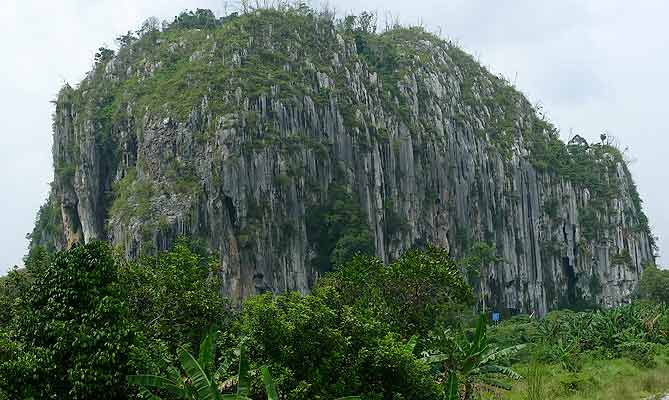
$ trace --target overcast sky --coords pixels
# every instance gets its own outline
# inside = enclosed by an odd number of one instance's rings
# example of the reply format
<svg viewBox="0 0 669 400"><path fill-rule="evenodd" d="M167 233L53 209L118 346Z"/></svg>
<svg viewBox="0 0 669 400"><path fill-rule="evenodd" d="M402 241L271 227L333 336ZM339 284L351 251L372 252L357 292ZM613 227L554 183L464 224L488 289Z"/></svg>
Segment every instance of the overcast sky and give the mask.
<svg viewBox="0 0 669 400"><path fill-rule="evenodd" d="M666 19L669 14L669 1L562 0L558 1L517 0L501 1L479 0L330 0L329 5L341 13L365 9L379 12L380 16L390 15L406 23L421 23L427 28L457 42L476 57L494 73L503 74L536 104L541 104L566 139L572 131L593 140L604 130L617 137L635 161L631 167L655 234L660 237L661 250L669 245L669 174L666 96L669 91L669 30ZM36 212L46 197L52 177L51 154L52 135L51 128L52 101L63 82L77 83L91 66L95 50L102 45L113 46L115 36L137 27L149 16L170 19L184 9L209 8L221 14L226 2L218 0L0 0L0 186L2 226L0 230L0 275L8 266L20 263L28 245L24 235L32 230ZM662 256L661 263L667 265L669 258Z"/></svg>

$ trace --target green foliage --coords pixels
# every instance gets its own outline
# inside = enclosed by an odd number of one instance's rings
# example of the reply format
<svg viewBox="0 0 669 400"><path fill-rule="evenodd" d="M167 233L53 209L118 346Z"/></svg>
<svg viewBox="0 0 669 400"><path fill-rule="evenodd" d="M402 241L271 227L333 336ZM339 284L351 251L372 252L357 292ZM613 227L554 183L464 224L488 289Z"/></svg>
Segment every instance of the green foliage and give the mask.
<svg viewBox="0 0 669 400"><path fill-rule="evenodd" d="M52 260L52 256L50 252L44 246L39 245L31 247L27 255L24 259L24 262L26 270L33 274L39 273L45 269L49 265Z"/></svg>
<svg viewBox="0 0 669 400"><path fill-rule="evenodd" d="M498 363L524 348L524 343L503 349L499 349L488 342L486 316L482 314L478 319L472 339L464 341L463 346L456 342L454 346L449 346L449 352L432 354L422 360L429 364L438 366L437 373L443 376L450 386L453 375L457 375L463 384L462 399L467 400L472 398L474 385L478 383L494 387L510 390L512 386L496 378L500 376L504 376L514 380L519 380L522 376L507 366Z"/></svg>
<svg viewBox="0 0 669 400"><path fill-rule="evenodd" d="M169 25L168 29L211 29L220 25L222 21L217 19L212 11L207 9L198 9L195 11L185 11L178 15L173 22Z"/></svg>
<svg viewBox="0 0 669 400"><path fill-rule="evenodd" d="M544 210L548 217L554 220L558 218L559 209L560 203L558 199L554 198L549 198L551 199L547 199L544 203Z"/></svg>
<svg viewBox="0 0 669 400"><path fill-rule="evenodd" d="M280 189L285 190L289 187L290 183L291 180L289 176L285 175L276 175L274 178L274 182Z"/></svg>
<svg viewBox="0 0 669 400"><path fill-rule="evenodd" d="M225 372L227 365L223 363L215 373L214 356L216 352L216 331L211 329L200 345L199 355L197 359L186 350L182 348L178 349L181 371L176 367L169 368L169 376L165 377L153 375L132 375L128 377L128 383L138 385L154 399L158 397L151 393L149 389L158 389L172 394L181 399L202 400L250 400L249 393L250 369L245 344L241 344L239 350L239 366L236 380L237 384L236 393L221 395L218 382ZM267 366L262 366L261 371L264 388L268 400L280 400L274 380ZM359 400L358 396L347 396L335 400Z"/></svg>
<svg viewBox="0 0 669 400"><path fill-rule="evenodd" d="M460 400L459 380L457 374L451 371L448 375L446 383L445 398L447 400Z"/></svg>
<svg viewBox="0 0 669 400"><path fill-rule="evenodd" d="M530 357L540 362L558 364L565 370L575 372L581 370L584 359L589 357L609 359L621 357L629 357L636 362L650 362L654 356L655 344L669 344L669 316L666 305L650 303L637 303L605 311L583 312L559 311L549 313L543 320L509 320L495 327L492 332L494 339L504 344L517 343L530 343Z"/></svg>
<svg viewBox="0 0 669 400"><path fill-rule="evenodd" d="M603 233L608 227L603 222L612 211L611 201L618 196L623 185L621 178L628 182L632 182L632 178L622 154L615 146L603 143L594 144L578 143L565 145L559 138L557 130L545 121L536 117L531 128L523 131L531 149L530 160L539 170L554 174L568 180L578 187L588 190L591 196L587 206L579 210L579 225L585 238L589 241L600 239ZM654 240L642 209L638 193L633 183L630 190L634 205L630 217L639 222L639 231L645 232L654 245ZM553 204L547 203L544 208L550 217L554 218ZM618 165L622 166L625 176L618 177Z"/></svg>
<svg viewBox="0 0 669 400"><path fill-rule="evenodd" d="M327 298L323 292L319 295L304 296L294 293L273 297L267 294L250 299L244 305L242 332L247 338L251 359L270 367L274 372L277 383L289 399L333 398L351 393L361 393L366 398L383 398L400 395L407 399L436 398L435 388L429 376L429 368L421 364L398 336L388 332L387 325L380 321L355 312L348 307L341 307L337 304L330 304L336 294L330 290ZM251 392L256 393L261 389L257 378L251 381Z"/></svg>
<svg viewBox="0 0 669 400"><path fill-rule="evenodd" d="M429 366L420 362L414 354L417 333L426 333L437 326L456 319L464 304L471 304L471 293L454 262L441 250L430 248L425 252L413 251L407 253L398 261L386 267L379 260L366 257L357 257L320 280L313 294L308 296L292 293L274 297L268 294L246 300L242 317L242 334L247 337L252 359L272 367L278 383L290 399L331 398L352 393L361 393L366 398L386 398L400 395L404 398L436 398L438 391L430 377ZM258 388L259 383L250 386Z"/></svg>
<svg viewBox="0 0 669 400"><path fill-rule="evenodd" d="M632 266L633 262L633 261L629 252L627 249L624 249L618 253L611 258L611 261L612 265Z"/></svg>
<svg viewBox="0 0 669 400"><path fill-rule="evenodd" d="M645 267L639 283L639 293L642 298L662 303L669 304L669 270L662 270L654 265L650 264Z"/></svg>
<svg viewBox="0 0 669 400"><path fill-rule="evenodd" d="M0 381L0 389L13 398L115 398L126 398L134 394L125 386L125 375L132 372L154 373L167 372L170 361L181 346L191 346L199 340L208 325L227 323L230 319L230 311L219 293L220 283L212 273L213 263L209 257L196 253L196 247L179 241L172 252L118 266L108 246L102 243L94 243L57 254L51 263L34 251L27 270L16 271L0 281L0 336L9 343L4 357L0 354L0 375L8 378Z"/></svg>
<svg viewBox="0 0 669 400"><path fill-rule="evenodd" d="M359 201L356 195L347 191L343 186L332 185L328 193L327 203L322 206L314 206L307 209L306 222L308 240L316 247L317 256L313 262L315 266L325 271L351 260L356 254L369 255L375 254L375 243L365 215L361 209Z"/></svg>
<svg viewBox="0 0 669 400"><path fill-rule="evenodd" d="M113 58L115 52L112 50L104 47L100 47L96 53L94 58L96 65L99 64L104 64Z"/></svg>
<svg viewBox="0 0 669 400"><path fill-rule="evenodd" d="M142 221L146 221L151 216L151 201L152 197L155 193L154 185L149 180L138 178L137 173L135 169L130 169L125 176L115 184L114 192L117 194L110 208L110 215L119 219L120 223L129 223L132 218L138 218Z"/></svg>
<svg viewBox="0 0 669 400"><path fill-rule="evenodd" d="M199 355L197 359L184 348L179 348L177 352L180 362L181 372L177 367L171 366L168 370L169 375L165 377L154 375L128 375L128 383L141 386L145 392L155 388L170 393L180 399L205 400L219 400L224 398L220 393L213 375L216 338L216 330L211 330L200 345ZM242 399L246 398L241 383L243 378L239 377L240 386L235 398ZM247 371L240 367L240 376ZM246 362L242 355L242 363ZM155 394L150 395L156 398Z"/></svg>
<svg viewBox="0 0 669 400"><path fill-rule="evenodd" d="M384 204L384 226L386 234L390 237L392 237L398 234L407 232L409 228L406 218L401 215L395 209L395 204L391 201L385 201Z"/></svg>
<svg viewBox="0 0 669 400"><path fill-rule="evenodd" d="M143 326L145 336L151 339L169 343L173 352L180 345L194 345L210 324L223 325L229 320L230 314L227 301L219 295L221 283L217 273L218 264L214 259L198 251L194 244L180 238L171 251L122 265L119 272L119 279L131 316Z"/></svg>
<svg viewBox="0 0 669 400"><path fill-rule="evenodd" d="M599 217L594 209L588 208L580 208L579 211L579 226L584 238L588 241L594 240L598 238L602 231L602 226Z"/></svg>
<svg viewBox="0 0 669 400"><path fill-rule="evenodd" d="M15 317L15 312L18 311L16 304L20 299L21 295L29 290L32 282L32 274L26 269L15 269L9 271L6 276L0 278L0 331L4 328L10 328L10 324Z"/></svg>
<svg viewBox="0 0 669 400"><path fill-rule="evenodd" d="M619 344L617 348L621 356L629 359L637 365L646 368L651 368L655 366L655 355L656 353L655 344L642 341L630 341Z"/></svg>
<svg viewBox="0 0 669 400"><path fill-rule="evenodd" d="M541 369L541 377L539 382L533 384L530 379L531 373L527 371L528 379L515 385L512 391L501 398L512 400L526 400L534 398L545 399L596 400L620 400L653 398L653 394L664 393L669 385L669 364L667 364L667 349L665 348L660 355L656 357L657 366L653 368L639 366L625 358L611 360L588 357L584 360L582 370L578 372L565 371L557 365L543 364L536 365ZM533 393L541 393L543 397L530 397L530 386L540 390ZM534 368L531 363L529 369Z"/></svg>
<svg viewBox="0 0 669 400"><path fill-rule="evenodd" d="M475 281L475 278L479 277L482 268L491 266L503 261L503 258L498 256L496 253L496 248L492 245L485 242L477 241L472 244L464 258L459 260L459 264L463 265L468 275L468 279L470 283Z"/></svg>
<svg viewBox="0 0 669 400"><path fill-rule="evenodd" d="M40 207L36 217L35 225L31 233L27 237L30 243L29 247L30 251L39 246L43 247L49 254L54 254L60 247L65 245L61 207L52 189L49 194L46 203Z"/></svg>
<svg viewBox="0 0 669 400"><path fill-rule="evenodd" d="M44 357L49 357L49 350L41 348L34 348L15 339L10 333L6 332L0 326L0 400L4 395L6 399L27 399L36 397L44 394L40 389L39 373L45 366Z"/></svg>
<svg viewBox="0 0 669 400"><path fill-rule="evenodd" d="M165 174L166 177L170 180L174 193L196 195L200 190L200 180L193 165L179 160L173 160L172 164Z"/></svg>
<svg viewBox="0 0 669 400"><path fill-rule="evenodd" d="M366 399L402 398L407 399L470 398L488 387L505 388L518 377L510 364L530 360L572 375L560 375L559 390L572 394L591 389L595 380L583 374L593 360L626 358L637 368L666 365L659 356L669 341L669 313L665 304L638 303L606 311L576 313L567 311L554 312L540 320L519 316L488 329L482 316L473 331L460 329L469 324L467 310L474 300L457 264L443 251L429 246L425 251L410 251L388 266L373 258L359 256L322 278L311 296L292 293L275 296L267 294L248 299L236 316L217 292L220 287L213 260L189 243L180 241L171 252L118 266L107 244L93 243L57 255L50 263L36 252L29 269L14 271L0 282L0 393L8 398L175 398L274 398L297 399L334 398L358 392ZM537 398L543 379L530 374L527 382L521 385L529 398ZM129 381L147 387L137 392L127 385L126 375L143 374ZM220 327L219 335L204 332L211 326ZM241 351L230 350L243 338ZM189 353L199 343L198 358ZM528 352L514 354L526 343ZM219 394L236 389L235 395ZM149 395L148 386L158 391Z"/></svg>
<svg viewBox="0 0 669 400"><path fill-rule="evenodd" d="M527 379L514 387L508 398L513 399L559 398L580 399L613 399L642 398L651 394L655 390L665 389L669 381L657 378L669 372L669 365L666 351L669 338L669 316L666 305L642 302L604 311L586 312L558 311L549 313L544 319L517 317L494 326L489 332L491 339L503 346L524 343L528 344L528 350L512 361L521 368L527 367Z"/></svg>
<svg viewBox="0 0 669 400"><path fill-rule="evenodd" d="M326 292L333 289L340 293L341 306L353 307L363 313L372 315L389 325L406 339L410 338L415 332L427 332L442 324L456 321L463 305L472 303L473 299L471 289L465 281L457 265L444 250L430 246L424 251L412 250L407 252L398 260L386 267L378 259L358 257L322 279L318 283L314 293Z"/></svg>
<svg viewBox="0 0 669 400"><path fill-rule="evenodd" d="M545 372L542 366L535 363L529 366L526 375L526 392L523 400L542 400L549 398L545 386Z"/></svg>
<svg viewBox="0 0 669 400"><path fill-rule="evenodd" d="M117 267L108 246L98 241L57 255L51 265L37 273L27 292L20 298L15 323L15 336L19 342L30 344L29 354L24 357L25 363L34 365L33 373L24 374L15 372L18 376L5 391L18 395L25 392L25 384L32 388L34 395L42 397L118 399L126 397L125 380L130 354L127 350L136 344L128 314L128 309L118 289ZM13 368L5 364L2 368Z"/></svg>
<svg viewBox="0 0 669 400"><path fill-rule="evenodd" d="M11 398L58 396L66 398L152 398L175 395L187 398L207 398L234 384L248 398L258 398L265 392L273 399L282 391L286 399L334 398L358 392L370 398L438 399L442 391L431 375L430 368L415 355L426 342L417 339L431 330L457 320L460 312L471 303L471 293L454 262L442 250L412 251L387 268L376 259L358 257L322 280L314 294L306 296L294 293L277 296L267 294L247 300L240 314L234 315L218 292L221 284L211 259L187 243L179 241L171 252L118 265L107 245L94 243L57 254L52 263L14 273L0 281L0 300L11 312L3 313L0 328L0 390ZM159 390L153 395L126 386L126 375L143 374L130 381ZM252 363L244 361L246 350L236 355L227 349L242 336ZM229 365L237 358L241 369L236 378L230 376ZM211 326L224 327L217 339L203 331ZM200 355L196 360L188 351L200 342ZM224 345L222 352L214 350L216 342Z"/></svg>

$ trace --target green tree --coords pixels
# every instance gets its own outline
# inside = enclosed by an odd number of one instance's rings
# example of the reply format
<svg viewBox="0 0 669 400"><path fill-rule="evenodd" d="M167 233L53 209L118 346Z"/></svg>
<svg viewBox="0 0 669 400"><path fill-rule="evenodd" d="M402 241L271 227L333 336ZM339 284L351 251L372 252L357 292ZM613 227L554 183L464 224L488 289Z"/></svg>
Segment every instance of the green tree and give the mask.
<svg viewBox="0 0 669 400"><path fill-rule="evenodd" d="M332 267L341 265L351 260L356 254L371 255L375 254L375 243L365 215L362 211L357 196L340 185L333 185L328 192L328 201L324 206L312 207L307 210L306 222L308 239L316 248L318 254L313 264L324 271L330 271Z"/></svg>
<svg viewBox="0 0 669 400"><path fill-rule="evenodd" d="M642 274L639 284L639 293L642 298L663 303L669 303L669 270L660 270L656 265L647 265Z"/></svg>
<svg viewBox="0 0 669 400"><path fill-rule="evenodd" d="M485 279L481 279L481 274L484 273L485 269L503 261L503 258L498 256L494 247L486 242L477 241L469 248L467 256L460 260L460 264L464 266L467 273L467 279L470 285L476 288L480 298L483 311L485 312L486 308L486 300L484 292Z"/></svg>
<svg viewBox="0 0 669 400"><path fill-rule="evenodd" d="M14 393L22 393L20 386L26 384L34 388L34 395L39 398L104 399L126 399L125 375L129 370L130 349L135 345L135 336L129 318L127 306L117 284L117 265L107 244L95 242L57 255L52 263L34 276L34 280L25 294L20 298L18 307L22 312L16 314L16 339L25 345L27 363L37 364L23 376L17 376Z"/></svg>
<svg viewBox="0 0 669 400"><path fill-rule="evenodd" d="M419 350L413 335L427 336L430 330L453 322L465 306L473 302L472 294L457 266L443 250L431 247L424 251L412 250L387 267L378 258L359 256L343 265L320 280L312 295L304 296L297 293L274 296L267 294L247 300L244 305L242 319L242 335L248 338L252 359L271 367L289 399L333 398L351 393L358 393L370 398L384 398L427 399L439 397L439 391L430 373L430 367L418 359L414 353Z"/></svg>
<svg viewBox="0 0 669 400"><path fill-rule="evenodd" d="M373 315L360 313L350 307L340 307L340 303L333 300L339 295L333 290L324 290L318 295L303 295L293 293L277 296L266 294L249 299L244 304L242 320L242 335L246 337L250 358L255 361L254 368L266 366L272 370L287 399L302 400L318 398L334 398L355 393L367 398L436 399L439 393L430 374L429 366L421 362L413 353L413 348L397 334L390 332L388 325L375 319ZM258 377L250 382L250 397L257 398L263 386Z"/></svg>
<svg viewBox="0 0 669 400"><path fill-rule="evenodd" d="M46 247L39 245L31 246L31 247L26 257L24 257L24 264L27 270L33 273L39 273L49 265L51 261L51 255Z"/></svg>
<svg viewBox="0 0 669 400"><path fill-rule="evenodd" d="M132 375L128 377L128 383L140 386L151 398L158 399L149 389L156 389L168 392L181 399L194 400L249 400L250 366L244 344L242 343L239 348L239 365L236 379L237 385L235 394L221 394L218 382L224 374L229 365L222 364L215 373L216 337L218 332L212 329L202 341L197 359L184 348L180 348L178 352L180 361L181 371L176 367L170 367L168 377L152 375ZM261 372L265 392L268 400L278 400L279 397L274 380L268 368L263 365ZM359 400L357 396L349 396L338 400Z"/></svg>
<svg viewBox="0 0 669 400"><path fill-rule="evenodd" d="M121 48L125 47L129 47L131 45L137 40L137 38L133 33L132 31L129 31L125 34L121 35L116 38L116 41Z"/></svg>
<svg viewBox="0 0 669 400"><path fill-rule="evenodd" d="M39 372L46 367L45 359L50 354L47 349L33 347L20 342L15 339L11 333L0 327L0 399L24 399L39 398L44 394L40 387Z"/></svg>
<svg viewBox="0 0 669 400"><path fill-rule="evenodd" d="M446 251L429 245L426 250L409 250L401 258L386 267L379 259L368 257L358 257L321 279L314 290L316 294L333 289L337 295L325 294L338 303L337 307L351 307L361 314L374 316L374 318L385 323L406 340L416 333L424 334L441 325L454 323L463 313L465 307L473 303L473 295L458 266L448 255Z"/></svg>
<svg viewBox="0 0 669 400"><path fill-rule="evenodd" d="M102 64L112 59L115 53L113 50L104 47L100 47L96 53L95 52L95 56L94 60L96 64Z"/></svg>
<svg viewBox="0 0 669 400"><path fill-rule="evenodd" d="M13 322L15 311L15 304L21 295L29 290L32 275L25 269L19 269L15 267L14 269L10 270L6 276L0 278L0 328L10 329L9 325Z"/></svg>
<svg viewBox="0 0 669 400"><path fill-rule="evenodd" d="M186 29L197 29L195 28L209 29L214 28L220 25L219 21L211 10L205 9L198 9L195 11L185 11L175 18L175 20L170 24L169 28Z"/></svg>
<svg viewBox="0 0 669 400"><path fill-rule="evenodd" d="M167 343L169 350L173 352L181 345L195 345L205 334L208 326L226 326L231 316L231 311L226 300L219 293L222 283L217 273L218 263L201 249L198 249L195 243L180 239L171 251L162 253L153 257L148 257L123 265L120 270L119 279L131 315L142 327L143 333L147 338Z"/></svg>

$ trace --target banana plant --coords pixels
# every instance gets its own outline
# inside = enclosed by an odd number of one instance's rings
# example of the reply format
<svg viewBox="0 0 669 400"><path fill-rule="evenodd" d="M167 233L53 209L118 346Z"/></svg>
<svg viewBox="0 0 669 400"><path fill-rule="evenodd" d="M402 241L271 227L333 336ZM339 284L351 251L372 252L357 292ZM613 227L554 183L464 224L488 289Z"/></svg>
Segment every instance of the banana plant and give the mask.
<svg viewBox="0 0 669 400"><path fill-rule="evenodd" d="M462 399L467 400L471 398L474 383L479 382L485 385L511 390L510 385L493 378L497 375L502 375L515 380L522 379L520 375L511 368L496 364L498 360L511 355L522 349L526 345L519 345L501 349L492 346L488 343L486 321L486 317L482 314L478 320L473 338L463 346L457 343L456 350L457 354L435 354L422 359L425 363L434 364L443 364L450 361L450 367L444 369L444 374L448 374L445 381L446 387L447 399L457 399L459 390L458 377L462 377L464 388Z"/></svg>
<svg viewBox="0 0 669 400"><path fill-rule="evenodd" d="M152 400L161 400L158 396L152 393L151 389L165 390L180 399L191 400L249 400L249 364L244 345L240 344L239 355L239 367L237 379L237 389L235 394L221 394L217 386L215 377L222 376L229 365L222 365L213 375L207 372L214 370L214 361L216 346L216 331L212 329L200 345L199 354L197 359L184 348L179 348L177 352L181 367L185 374L183 377L176 367L169 367L167 377L152 375L134 375L128 376L128 383L140 386L140 392ZM268 400L279 400L279 396L269 369L263 365L261 372ZM337 399L335 400L361 400L356 395Z"/></svg>
<svg viewBox="0 0 669 400"><path fill-rule="evenodd" d="M207 372L213 370L216 342L216 330L211 330L201 343L197 359L182 347L177 350L177 354L184 377L175 366L168 368L168 375L164 377L153 375L134 375L128 376L128 383L140 386L140 391L152 400L161 399L149 390L158 389L171 393L180 399L197 400L218 400L247 399L248 389L248 364L243 346L240 347L240 358L237 393L233 395L222 395L217 387L214 376L220 375L225 366L222 366L216 374L212 375Z"/></svg>

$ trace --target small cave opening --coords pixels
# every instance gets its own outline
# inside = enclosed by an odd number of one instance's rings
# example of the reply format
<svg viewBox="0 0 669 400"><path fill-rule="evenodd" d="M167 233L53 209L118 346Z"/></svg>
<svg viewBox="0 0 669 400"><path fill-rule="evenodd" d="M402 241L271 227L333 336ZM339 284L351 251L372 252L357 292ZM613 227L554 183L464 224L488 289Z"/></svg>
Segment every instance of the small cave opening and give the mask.
<svg viewBox="0 0 669 400"><path fill-rule="evenodd" d="M224 196L224 204L227 210L227 212L229 216L231 224L234 228L237 228L237 215L235 206L232 198L228 196Z"/></svg>
<svg viewBox="0 0 669 400"><path fill-rule="evenodd" d="M256 272L253 276L253 280L255 289L257 294L260 294L272 291L271 287L265 282L264 278L264 274L260 272Z"/></svg>
<svg viewBox="0 0 669 400"><path fill-rule="evenodd" d="M568 304L573 305L576 303L576 282L577 280L573 265L570 262L569 257L562 257L563 265L563 270L565 274L567 281L567 298Z"/></svg>

